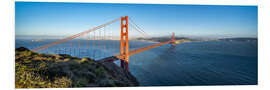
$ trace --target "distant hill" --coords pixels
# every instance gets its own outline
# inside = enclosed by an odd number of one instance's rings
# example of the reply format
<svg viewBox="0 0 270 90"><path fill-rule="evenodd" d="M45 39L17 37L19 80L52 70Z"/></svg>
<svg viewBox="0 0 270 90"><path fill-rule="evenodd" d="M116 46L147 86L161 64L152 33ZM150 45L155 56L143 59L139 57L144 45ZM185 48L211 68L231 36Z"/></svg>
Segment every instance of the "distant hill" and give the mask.
<svg viewBox="0 0 270 90"><path fill-rule="evenodd" d="M112 87L117 86L115 87L122 86L138 86L139 84L136 79L136 78L132 76L129 72L127 72L113 63L108 62L108 63L101 62L88 58L80 58L74 57L64 54L41 54L35 53L23 47L19 47L21 48L16 48L15 55L15 87L18 88L56 88L79 87L105 87L109 86Z"/></svg>
<svg viewBox="0 0 270 90"><path fill-rule="evenodd" d="M155 37L147 39L141 38L137 38L137 40L146 40L158 42L162 42L171 40L171 37ZM175 40L179 40L192 41L198 41L198 40L184 37L175 37Z"/></svg>
<svg viewBox="0 0 270 90"><path fill-rule="evenodd" d="M224 39L219 39L217 40L224 41L249 41L247 42L253 41L257 41L259 39L255 38L222 38Z"/></svg>

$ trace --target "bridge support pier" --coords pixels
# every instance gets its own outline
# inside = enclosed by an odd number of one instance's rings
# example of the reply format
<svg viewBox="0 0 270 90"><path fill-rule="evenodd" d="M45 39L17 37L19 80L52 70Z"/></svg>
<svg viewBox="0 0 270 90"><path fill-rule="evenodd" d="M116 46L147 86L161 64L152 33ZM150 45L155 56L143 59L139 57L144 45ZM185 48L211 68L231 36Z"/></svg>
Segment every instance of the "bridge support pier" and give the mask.
<svg viewBox="0 0 270 90"><path fill-rule="evenodd" d="M177 45L176 44L175 39L175 33L173 31L170 44L173 46Z"/></svg>
<svg viewBox="0 0 270 90"><path fill-rule="evenodd" d="M124 16L126 17L121 17L121 36L120 41L121 39L120 44L120 54L124 56L121 60L121 67L125 69L127 71L129 71L128 65L129 61L129 51L128 36L128 16Z"/></svg>

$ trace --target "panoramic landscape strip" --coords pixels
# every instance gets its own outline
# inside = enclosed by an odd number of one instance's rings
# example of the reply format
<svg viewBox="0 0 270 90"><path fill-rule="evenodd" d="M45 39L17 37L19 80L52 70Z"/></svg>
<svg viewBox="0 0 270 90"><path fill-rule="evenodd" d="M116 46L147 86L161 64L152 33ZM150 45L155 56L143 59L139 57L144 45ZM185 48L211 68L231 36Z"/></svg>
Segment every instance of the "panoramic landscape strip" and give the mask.
<svg viewBox="0 0 270 90"><path fill-rule="evenodd" d="M258 79L258 65L257 12L257 6L202 5L161 4L127 4L105 3L75 3L53 2L16 2L15 5L15 68L15 88L59 88L82 87L123 87L146 86L187 86L210 85L257 85Z"/></svg>

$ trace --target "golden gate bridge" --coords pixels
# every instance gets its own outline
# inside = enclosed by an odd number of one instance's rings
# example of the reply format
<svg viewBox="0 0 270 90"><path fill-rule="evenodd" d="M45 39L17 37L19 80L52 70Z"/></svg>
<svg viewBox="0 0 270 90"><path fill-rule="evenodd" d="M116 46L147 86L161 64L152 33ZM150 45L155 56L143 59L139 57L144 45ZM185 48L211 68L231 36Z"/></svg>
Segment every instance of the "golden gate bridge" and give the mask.
<svg viewBox="0 0 270 90"><path fill-rule="evenodd" d="M132 56L138 53L157 47L162 45L167 44L175 45L175 37L174 32L172 35L170 40L161 42L153 43L150 45L137 45L132 43L133 41L140 40L147 40L151 39L151 36L147 33L135 23L132 19L127 16L124 17L120 17L118 18L103 24L90 29L71 36L61 39L58 40L51 43L39 46L36 48L32 49L32 51L40 53L49 53L50 48L54 48L54 52L58 54L62 53L63 54L71 54L69 55L79 54L80 57L81 55L80 54L87 54L88 57L95 59L99 61L108 62L113 62L117 60L121 61L120 67L129 72L129 64L130 56ZM107 27L112 24L118 22L116 21L121 21L120 30L120 37L118 38L113 37L113 31L108 29ZM112 40L110 41L116 40L114 41L119 40L119 43L113 43L109 41ZM118 46L119 47L120 45L120 51L114 49ZM100 55L104 56L102 57L97 58L97 55L102 56ZM84 43L87 46L83 46ZM132 36L132 34L136 34L135 33L137 34Z"/></svg>

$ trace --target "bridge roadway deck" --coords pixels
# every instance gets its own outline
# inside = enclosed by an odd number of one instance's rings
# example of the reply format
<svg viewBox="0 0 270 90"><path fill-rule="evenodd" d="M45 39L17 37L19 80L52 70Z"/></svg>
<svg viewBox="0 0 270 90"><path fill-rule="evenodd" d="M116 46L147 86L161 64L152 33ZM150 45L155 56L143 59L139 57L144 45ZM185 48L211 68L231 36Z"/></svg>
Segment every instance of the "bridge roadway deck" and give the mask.
<svg viewBox="0 0 270 90"><path fill-rule="evenodd" d="M129 54L129 56L131 56L138 53L142 52L146 50L152 49L152 48L160 46L166 44L171 43L171 41L164 41L166 42L157 43L159 44L152 45L142 48L130 51ZM101 62L110 61L118 60L124 58L124 55L118 54L115 56L113 56L107 57L99 60L97 60Z"/></svg>

